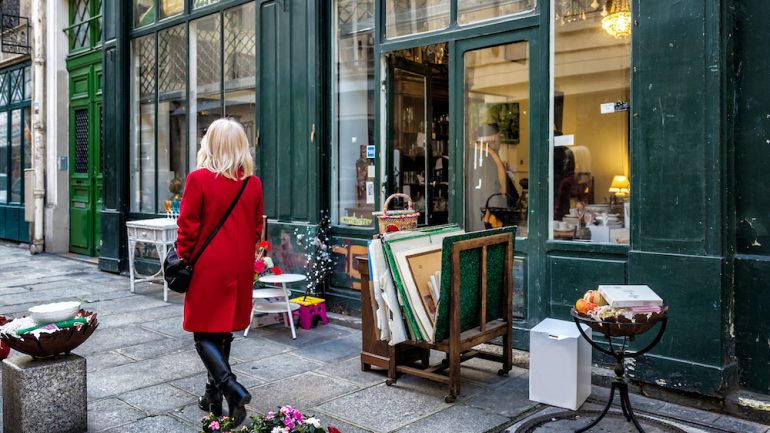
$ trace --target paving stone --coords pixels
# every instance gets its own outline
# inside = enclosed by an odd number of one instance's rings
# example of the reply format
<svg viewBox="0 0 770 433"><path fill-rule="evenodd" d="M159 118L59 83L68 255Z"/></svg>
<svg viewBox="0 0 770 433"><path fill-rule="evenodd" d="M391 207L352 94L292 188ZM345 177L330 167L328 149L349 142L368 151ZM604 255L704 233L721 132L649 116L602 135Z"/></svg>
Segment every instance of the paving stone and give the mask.
<svg viewBox="0 0 770 433"><path fill-rule="evenodd" d="M355 333L360 336L360 332L353 329L332 324L326 325L319 325L309 330L305 330L295 323L297 339L292 339L290 329L285 327L282 323L266 327L258 328L259 335L270 340L289 346L300 349L338 339Z"/></svg>
<svg viewBox="0 0 770 433"><path fill-rule="evenodd" d="M248 389L253 396L250 407L259 413L265 413L277 406L288 404L302 410L318 405L324 402L356 390L357 386L347 382L314 373L310 372L300 375Z"/></svg>
<svg viewBox="0 0 770 433"><path fill-rule="evenodd" d="M157 415L177 409L195 402L196 398L192 395L186 392L165 383L119 395L118 398L138 408L151 415Z"/></svg>
<svg viewBox="0 0 770 433"><path fill-rule="evenodd" d="M324 362L334 362L344 360L361 353L361 340L359 335L351 335L323 343L297 349L297 353L309 358Z"/></svg>
<svg viewBox="0 0 770 433"><path fill-rule="evenodd" d="M500 362L491 361L479 358L474 358L461 363L461 376L463 380L470 380L494 386L500 385L512 378L518 377L527 374L528 370L514 366L507 376L500 376L496 373L501 369L502 365Z"/></svg>
<svg viewBox="0 0 770 433"><path fill-rule="evenodd" d="M192 335L182 328L183 320L182 316L168 318L143 322L139 325L144 328L163 333L163 334L174 337L182 337L186 335Z"/></svg>
<svg viewBox="0 0 770 433"><path fill-rule="evenodd" d="M685 421L690 420L696 420L700 423L708 425L712 424L721 416L719 414L698 409L682 406L671 403L667 403L656 410L656 414L665 416Z"/></svg>
<svg viewBox="0 0 770 433"><path fill-rule="evenodd" d="M239 364L233 368L237 372L243 372L249 375L262 379L267 382L278 380L315 369L323 365L322 363L299 357L291 353L282 353L273 356L250 362Z"/></svg>
<svg viewBox="0 0 770 433"><path fill-rule="evenodd" d="M170 416L159 416L155 417L148 417L132 423L119 427L108 430L109 433L189 433L195 431L192 426Z"/></svg>
<svg viewBox="0 0 770 433"><path fill-rule="evenodd" d="M240 362L248 360L256 360L261 359L281 353L289 351L289 347L271 341L257 336L253 334L246 338L236 338L233 342L231 348L231 364L234 365Z"/></svg>
<svg viewBox="0 0 770 433"><path fill-rule="evenodd" d="M406 426L402 429L398 430L399 433L433 433L442 431L456 433L473 433L486 432L509 423L510 419L506 417L485 411L481 409L460 405L455 405L428 417Z"/></svg>
<svg viewBox="0 0 770 433"><path fill-rule="evenodd" d="M110 368L98 371L88 376L88 394L90 399L97 399L120 394L188 376L206 370L197 356L194 352L185 352Z"/></svg>
<svg viewBox="0 0 770 433"><path fill-rule="evenodd" d="M504 416L513 418L536 406L537 403L530 401L528 397L529 393L529 385L528 378L520 376L512 379L499 386L489 388L479 395L471 399L467 404L471 406L488 410Z"/></svg>
<svg viewBox="0 0 770 433"><path fill-rule="evenodd" d="M717 420L711 423L711 426L723 429L729 432L744 433L765 433L770 431L770 426L742 420L727 416L720 416Z"/></svg>
<svg viewBox="0 0 770 433"><path fill-rule="evenodd" d="M120 348L128 347L151 341L160 340L164 338L164 336L155 332L136 327L128 327L124 328L113 328L101 329L97 328L90 338L75 350L78 354L84 354L89 355L108 351Z"/></svg>
<svg viewBox="0 0 770 433"><path fill-rule="evenodd" d="M133 362L135 360L113 351L105 352L92 354L87 357L87 372L89 373L112 367L113 367Z"/></svg>
<svg viewBox="0 0 770 433"><path fill-rule="evenodd" d="M88 418L88 432L99 432L110 428L127 424L145 417L145 414L128 404L115 398L109 398L89 403Z"/></svg>
<svg viewBox="0 0 770 433"><path fill-rule="evenodd" d="M361 370L360 357L356 356L344 361L325 364L325 366L315 370L326 375L337 377L362 385L371 385L384 382L387 378L387 371L383 369L374 369L365 372Z"/></svg>
<svg viewBox="0 0 770 433"><path fill-rule="evenodd" d="M120 298L111 300L94 302L94 303L88 305L88 308L99 313L109 314L126 313L133 314L140 311L151 308L167 306L168 304L161 299L157 299L150 297L139 295L135 295L130 298L130 302L126 302L126 298Z"/></svg>
<svg viewBox="0 0 770 433"><path fill-rule="evenodd" d="M322 427L327 428L331 425L337 428L344 433L371 433L371 430L358 426L349 423L315 410L311 409L304 412L305 415L314 416L320 420Z"/></svg>
<svg viewBox="0 0 770 433"><path fill-rule="evenodd" d="M144 360L174 353L190 351L195 351L195 348L192 333L185 336L176 338L167 338L160 340L154 340L149 342L123 348L117 349L117 352L134 360Z"/></svg>
<svg viewBox="0 0 770 433"><path fill-rule="evenodd" d="M399 384L390 387L383 384L371 387L330 401L319 406L319 409L338 418L351 421L377 431L389 432L409 424L444 409L448 406L444 401L445 390L434 389L430 392L422 392L416 389L398 385L407 380L399 380Z"/></svg>
<svg viewBox="0 0 770 433"><path fill-rule="evenodd" d="M160 307L145 309L132 313L102 314L99 315L100 323L101 328L124 326L138 324L145 322L174 317L182 317L183 311L180 307L173 305L165 305Z"/></svg>
<svg viewBox="0 0 770 433"><path fill-rule="evenodd" d="M174 386L191 394L197 397L203 392L205 384L207 380L207 373L202 373L176 380L170 383ZM248 389L265 383L264 381L249 375L238 372L236 374L238 382Z"/></svg>

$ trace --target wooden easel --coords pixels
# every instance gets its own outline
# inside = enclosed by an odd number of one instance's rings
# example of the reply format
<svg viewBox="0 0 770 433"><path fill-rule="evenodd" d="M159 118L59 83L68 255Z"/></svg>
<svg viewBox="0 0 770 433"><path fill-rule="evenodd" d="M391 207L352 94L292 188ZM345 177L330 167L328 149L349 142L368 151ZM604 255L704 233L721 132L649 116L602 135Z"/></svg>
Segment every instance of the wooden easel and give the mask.
<svg viewBox="0 0 770 433"><path fill-rule="evenodd" d="M449 292L448 338L436 343L429 343L421 341L406 341L395 346L387 346L385 342L379 349L387 349L387 355L362 352L362 367L365 359L373 364L381 366L387 360L388 376L387 385L395 384L400 374L406 374L448 384L450 392L444 397L447 404L455 401L460 391L460 363L475 357L502 362L502 367L497 374L505 377L512 368L512 300L513 232L507 232L453 242L451 246L451 286ZM462 281L460 257L462 252L475 249L481 249L479 293L478 326L461 329L461 312L460 297ZM487 317L488 261L488 248L497 245L504 245L503 287L502 296L502 317ZM429 366L424 357L421 369L408 364L413 358L407 359L404 354L411 353L413 349L444 351L446 358L436 365ZM376 348L367 340L376 339L373 314L369 312L364 316L363 311L371 305L362 304L362 316L364 327L363 348ZM503 350L501 355L473 349L479 345L499 337L503 338ZM440 373L448 369L448 375ZM368 280L365 288L368 295ZM367 337L367 331L371 331L371 335Z"/></svg>

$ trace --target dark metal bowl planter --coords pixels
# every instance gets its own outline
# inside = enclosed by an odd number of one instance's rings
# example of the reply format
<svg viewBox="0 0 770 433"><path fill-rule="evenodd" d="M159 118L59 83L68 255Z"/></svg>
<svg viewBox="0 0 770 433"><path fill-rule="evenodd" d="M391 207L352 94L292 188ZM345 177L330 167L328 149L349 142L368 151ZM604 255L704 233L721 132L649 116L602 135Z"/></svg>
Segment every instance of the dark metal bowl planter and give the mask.
<svg viewBox="0 0 770 433"><path fill-rule="evenodd" d="M51 333L42 333L36 338L30 331L20 336L13 336L8 334L2 335L2 341L11 348L17 351L31 356L34 358L40 358L57 356L63 354L68 354L88 339L93 333L98 326L97 316L95 312L86 311L81 309L78 313L78 317L83 317L88 318L87 322L78 327L78 326L67 327ZM10 321L5 317L0 316L0 327Z"/></svg>

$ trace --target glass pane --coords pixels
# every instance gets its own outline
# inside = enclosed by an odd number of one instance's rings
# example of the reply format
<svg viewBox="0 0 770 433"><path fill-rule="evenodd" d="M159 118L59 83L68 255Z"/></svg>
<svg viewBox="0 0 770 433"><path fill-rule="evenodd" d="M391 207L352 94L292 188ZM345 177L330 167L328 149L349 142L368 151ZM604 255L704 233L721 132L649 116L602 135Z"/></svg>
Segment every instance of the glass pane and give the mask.
<svg viewBox="0 0 770 433"><path fill-rule="evenodd" d="M82 23L82 24L72 28L70 32L70 49L74 50L90 46L89 34L90 30L90 21L87 20L90 18L90 0L71 0L71 24L75 24Z"/></svg>
<svg viewBox="0 0 770 433"><path fill-rule="evenodd" d="M250 143L252 157L255 157L255 134L256 94L255 90L256 76L256 41L255 6L253 2L236 8L230 9L224 12L225 27L224 31L225 57L224 62L225 116L236 119L243 125Z"/></svg>
<svg viewBox="0 0 770 433"><path fill-rule="evenodd" d="M9 74L5 73L0 75L0 106L6 106L9 102L9 93L8 88Z"/></svg>
<svg viewBox="0 0 770 433"><path fill-rule="evenodd" d="M25 67L24 70L24 96L23 94L24 99L32 99L32 88L31 71L31 67Z"/></svg>
<svg viewBox="0 0 770 433"><path fill-rule="evenodd" d="M449 162L448 151L449 110L448 97L448 44L444 43L397 51L391 54L388 61L392 71L391 83L392 101L390 105L390 122L392 126L389 137L393 152L392 159L393 169L392 191L409 195L413 201L415 209L422 213L419 224L435 225L447 223L448 219L449 192L448 183Z"/></svg>
<svg viewBox="0 0 770 433"><path fill-rule="evenodd" d="M190 125L189 140L189 167L196 167L196 157L200 141L209 125L215 120L222 117L221 102L221 75L222 53L220 45L220 27L221 23L220 14L215 14L190 22L190 95L189 99L190 107L190 112L195 114L188 119Z"/></svg>
<svg viewBox="0 0 770 433"><path fill-rule="evenodd" d="M158 33L159 88L158 101L157 149L158 183L158 208L160 212L169 211L176 206L172 202L180 200L185 179L188 169L186 132L188 127L187 122L186 96L187 74L187 43L185 25L178 25Z"/></svg>
<svg viewBox="0 0 770 433"><path fill-rule="evenodd" d="M24 98L24 75L22 69L17 69L10 72L9 76L10 80L11 92L11 102L14 103L21 102Z"/></svg>
<svg viewBox="0 0 770 433"><path fill-rule="evenodd" d="M11 174L10 178L11 192L10 201L20 203L23 196L22 183L23 173L21 141L21 110L13 110L11 114Z"/></svg>
<svg viewBox="0 0 770 433"><path fill-rule="evenodd" d="M160 0L161 18L164 18L180 14L184 11L184 0Z"/></svg>
<svg viewBox="0 0 770 433"><path fill-rule="evenodd" d="M599 242L628 243L629 237L628 223L624 220L628 212L629 170L628 162L630 77L631 51L629 38L615 38L602 27L603 15L611 16L598 9L581 11L578 19L575 12L561 11L561 18L555 21L554 90L552 104L554 124L552 192L553 196L553 235L554 239Z"/></svg>
<svg viewBox="0 0 770 433"><path fill-rule="evenodd" d="M395 37L437 30L445 28L449 25L450 15L450 0L386 0L386 37Z"/></svg>
<svg viewBox="0 0 770 433"><path fill-rule="evenodd" d="M22 129L23 137L24 161L24 168L27 169L32 167L32 140L31 133L32 133L31 126L31 112L29 107L23 109L24 114L23 123L23 131Z"/></svg>
<svg viewBox="0 0 770 433"><path fill-rule="evenodd" d="M525 12L534 11L536 4L536 0L464 0L458 2L458 15L457 19L459 24L466 24L491 19L503 17Z"/></svg>
<svg viewBox="0 0 770 433"><path fill-rule="evenodd" d="M198 9L196 8L201 8L210 5L215 4L220 2L220 0L194 0L193 3L193 8ZM283 0L286 1L288 0Z"/></svg>
<svg viewBox="0 0 770 433"><path fill-rule="evenodd" d="M529 151L528 116L530 94L528 48L528 42L518 42L510 44L469 51L464 54L465 164L465 213L466 231L513 225L518 225L518 236L527 236L527 196Z"/></svg>
<svg viewBox="0 0 770 433"><path fill-rule="evenodd" d="M7 203L8 201L9 178L8 155L9 150L8 145L8 112L0 112L0 203Z"/></svg>
<svg viewBox="0 0 770 433"><path fill-rule="evenodd" d="M132 132L130 185L131 203L131 212L155 212L155 122L156 78L156 48L154 34L133 40L132 69L134 75L131 89L132 93Z"/></svg>
<svg viewBox="0 0 770 433"><path fill-rule="evenodd" d="M155 0L134 0L134 27L141 27L155 22L156 15L155 4Z"/></svg>
<svg viewBox="0 0 770 433"><path fill-rule="evenodd" d="M374 146L374 1L338 0L334 8L334 36L333 51L335 68L332 80L332 144L332 206L331 218L334 225L361 226L372 226L375 200L375 159L366 155L368 146Z"/></svg>

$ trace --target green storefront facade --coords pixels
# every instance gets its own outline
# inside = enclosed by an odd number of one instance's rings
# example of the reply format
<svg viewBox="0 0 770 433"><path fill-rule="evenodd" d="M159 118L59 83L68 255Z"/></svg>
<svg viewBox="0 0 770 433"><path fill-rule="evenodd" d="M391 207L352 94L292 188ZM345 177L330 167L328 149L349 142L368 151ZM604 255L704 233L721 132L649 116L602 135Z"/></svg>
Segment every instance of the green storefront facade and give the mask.
<svg viewBox="0 0 770 433"><path fill-rule="evenodd" d="M738 385L770 394L770 324L762 315L770 306L770 184L763 177L770 167L766 153L770 140L770 94L763 89L770 67L763 53L770 34L761 22L770 12L764 1L688 0L674 3L654 0L571 2L588 11L565 15L562 1L463 1L125 0L104 3L103 76L104 136L100 268L114 273L126 269L125 221L162 215L181 191L177 185L191 168L198 138L213 117L234 116L246 126L265 188L265 208L277 256L289 269L297 265L292 238L318 223L322 211L330 212L338 266L326 294L333 309L355 313L360 307L355 259L375 231L369 216L393 192L409 192L422 208L426 224L457 223L470 230L481 224L476 202L476 162L489 156L489 144L479 139L494 113L500 154L516 189L517 256L516 347L527 349L529 329L546 317L568 318L569 307L586 290L601 284L649 284L670 305L670 325L658 347L635 367L636 379L674 389L718 396ZM558 234L572 214L553 212L560 204L553 159L575 153L582 142L613 142L610 151L593 146L594 173L582 199L599 209L627 211L616 240L581 242L565 240ZM630 6L632 38L598 39L601 19L626 3ZM612 175L626 175L626 194L606 197ZM601 62L583 55L601 45ZM599 118L599 103L615 103ZM596 114L582 115L589 103Z"/></svg>

